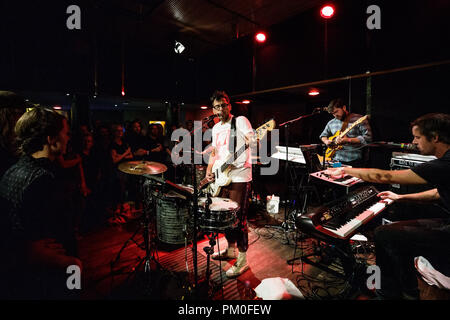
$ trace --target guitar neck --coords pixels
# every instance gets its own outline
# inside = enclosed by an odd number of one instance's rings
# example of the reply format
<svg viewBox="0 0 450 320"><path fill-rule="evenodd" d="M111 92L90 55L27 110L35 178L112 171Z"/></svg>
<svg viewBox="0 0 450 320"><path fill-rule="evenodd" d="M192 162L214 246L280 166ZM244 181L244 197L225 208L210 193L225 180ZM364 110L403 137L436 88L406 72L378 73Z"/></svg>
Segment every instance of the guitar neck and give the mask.
<svg viewBox="0 0 450 320"><path fill-rule="evenodd" d="M349 127L343 131L343 132L339 134L339 138L342 138L344 136L357 125L367 118L367 116L364 116L360 118L356 121Z"/></svg>
<svg viewBox="0 0 450 320"><path fill-rule="evenodd" d="M247 147L245 144L242 146L233 154L233 161L237 159L247 148ZM229 161L227 161L221 166L221 170L222 172L226 169L232 164L227 162Z"/></svg>

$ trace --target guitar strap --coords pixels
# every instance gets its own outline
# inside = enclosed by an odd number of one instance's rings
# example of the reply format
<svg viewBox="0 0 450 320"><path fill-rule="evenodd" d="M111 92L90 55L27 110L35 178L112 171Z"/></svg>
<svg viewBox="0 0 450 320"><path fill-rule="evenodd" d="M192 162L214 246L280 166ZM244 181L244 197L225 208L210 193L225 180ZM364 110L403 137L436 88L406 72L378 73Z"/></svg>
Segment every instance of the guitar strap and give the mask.
<svg viewBox="0 0 450 320"><path fill-rule="evenodd" d="M340 132L342 132L347 129L351 114L352 113L348 113L344 121L340 130Z"/></svg>
<svg viewBox="0 0 450 320"><path fill-rule="evenodd" d="M237 141L236 119L233 115L231 122L231 126L229 142L229 152L233 155L233 159L232 157L231 161L234 161L234 154L236 149ZM233 140L233 144L232 142Z"/></svg>

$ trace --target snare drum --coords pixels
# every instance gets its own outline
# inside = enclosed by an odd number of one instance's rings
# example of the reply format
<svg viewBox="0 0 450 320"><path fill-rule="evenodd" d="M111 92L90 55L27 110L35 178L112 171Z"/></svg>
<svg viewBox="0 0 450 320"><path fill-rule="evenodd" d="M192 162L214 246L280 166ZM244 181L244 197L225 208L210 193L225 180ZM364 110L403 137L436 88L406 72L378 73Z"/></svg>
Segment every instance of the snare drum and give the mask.
<svg viewBox="0 0 450 320"><path fill-rule="evenodd" d="M223 232L227 229L230 229L236 227L237 217L237 213L240 208L239 207L238 203L228 198L214 197L211 198L211 203L209 206L209 214L206 210L206 197L202 197L198 199L199 221L199 226L202 231L207 232Z"/></svg>
<svg viewBox="0 0 450 320"><path fill-rule="evenodd" d="M188 204L185 198L175 192L171 191L162 195L154 194L156 202L156 222L158 239L167 244L183 244L185 241L188 219Z"/></svg>

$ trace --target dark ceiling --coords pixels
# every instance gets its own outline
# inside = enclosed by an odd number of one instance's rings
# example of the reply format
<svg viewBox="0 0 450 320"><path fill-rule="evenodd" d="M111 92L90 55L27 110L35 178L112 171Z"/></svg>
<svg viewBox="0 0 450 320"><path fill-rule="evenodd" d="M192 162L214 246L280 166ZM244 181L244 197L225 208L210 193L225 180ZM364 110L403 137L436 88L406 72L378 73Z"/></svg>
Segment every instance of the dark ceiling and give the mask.
<svg viewBox="0 0 450 320"><path fill-rule="evenodd" d="M189 55L198 56L229 43L241 37L250 35L257 31L262 30L321 4L323 0L304 0L300 1L284 0L182 0L114 0L112 1L93 1L96 12L102 12L103 17L108 21L115 21L119 24L119 28L128 36L137 37L140 41L144 42L156 51L164 51L167 43L171 42L175 39L181 42L189 43ZM98 27L100 20L96 19Z"/></svg>
<svg viewBox="0 0 450 320"><path fill-rule="evenodd" d="M251 93L308 83L366 73L447 60L450 56L448 41L450 33L448 14L450 4L449 0L332 0L337 9L335 17L326 24L319 16L319 7L327 1L319 0L75 0L44 1L0 0L0 89L47 94L53 92L67 100L66 94L78 93L92 96L96 93L100 99L108 97L105 105L115 105L133 98L142 100L142 108L159 104L163 107L166 101L184 102L186 106L205 104L214 89L224 89L232 96L242 98ZM251 95L251 99L297 100L306 96L309 86L276 93ZM367 5L378 3L382 9L382 30L370 30L366 29ZM81 30L66 29L67 7L76 3L81 9ZM255 46L251 38L256 30L269 31L268 41L263 46ZM173 48L176 39L188 48L180 55L175 55ZM335 94L330 86L321 86L322 93ZM327 57L324 42L324 30L328 30ZM364 92L363 85L357 91L353 82L353 92ZM122 84L127 96L121 97Z"/></svg>

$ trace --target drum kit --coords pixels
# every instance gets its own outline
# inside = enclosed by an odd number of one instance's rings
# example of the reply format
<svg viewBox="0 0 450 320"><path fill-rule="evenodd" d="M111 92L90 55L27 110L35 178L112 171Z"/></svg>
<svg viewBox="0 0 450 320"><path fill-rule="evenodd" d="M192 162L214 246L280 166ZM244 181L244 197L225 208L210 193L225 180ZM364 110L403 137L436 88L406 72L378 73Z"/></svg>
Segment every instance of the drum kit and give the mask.
<svg viewBox="0 0 450 320"><path fill-rule="evenodd" d="M197 181L207 171L204 167L200 173L197 166L192 165L190 181L193 185L176 184L164 178L164 174L167 170L167 166L158 162L144 161L130 161L119 164L118 169L126 174L137 175L141 177L142 186L143 210L141 226L124 244L111 265L111 269L120 258L121 253L130 241L134 241L134 237L143 229L145 256L135 268L136 272L144 263L144 271L150 284L150 275L151 271L150 262L154 261L160 270L162 268L157 259L156 236L160 242L172 245L187 244L188 239L193 245L193 261L195 277L195 287L197 287L197 234L206 234L210 241L210 247L203 248L207 255L207 263L206 278L208 283L210 274L209 262L217 236L227 230L236 227L237 213L240 208L236 202L226 198L210 197L208 193L203 190L197 190ZM206 193L200 198L201 192Z"/></svg>

